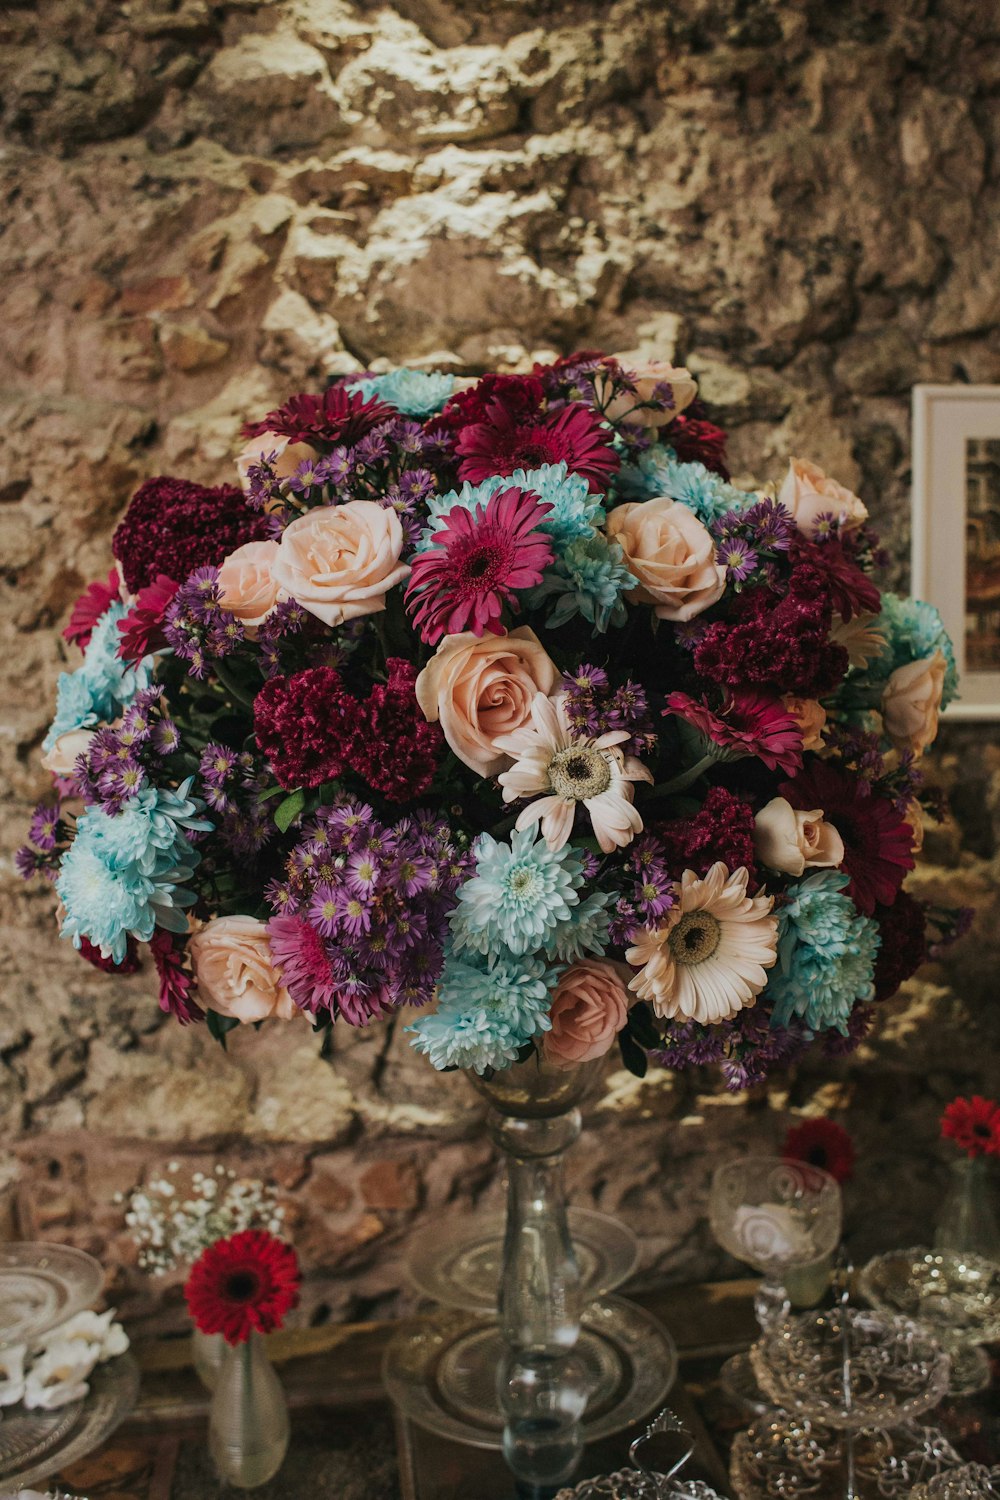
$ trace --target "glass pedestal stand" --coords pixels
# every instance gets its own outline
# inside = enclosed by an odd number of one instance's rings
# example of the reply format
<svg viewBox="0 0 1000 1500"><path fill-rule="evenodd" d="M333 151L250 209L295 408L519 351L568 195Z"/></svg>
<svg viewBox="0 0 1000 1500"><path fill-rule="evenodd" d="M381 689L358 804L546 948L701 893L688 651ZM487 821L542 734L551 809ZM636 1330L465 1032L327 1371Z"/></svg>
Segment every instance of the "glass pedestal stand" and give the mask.
<svg viewBox="0 0 1000 1500"><path fill-rule="evenodd" d="M491 1104L486 1126L508 1162L508 1200L506 1227L493 1294L473 1274L477 1311L469 1311L468 1276L463 1276L454 1299L437 1276L434 1285L439 1302L458 1301L460 1310L446 1310L421 1327L396 1339L387 1352L383 1374L391 1397L411 1420L448 1438L476 1446L502 1449L522 1500L546 1500L570 1478L587 1439L619 1431L660 1405L676 1374L676 1350L657 1320L622 1299L606 1296L590 1300L574 1250L563 1187L562 1159L581 1131L579 1105L600 1073L600 1062L560 1071L532 1058L485 1081L472 1074L470 1082ZM631 1271L635 1249L620 1235L615 1253L606 1235L594 1262L606 1262L618 1253ZM481 1267L491 1256L480 1249L471 1259ZM439 1244L442 1260L452 1259L453 1246ZM590 1284L608 1283L607 1269ZM418 1257L417 1284L426 1284Z"/></svg>

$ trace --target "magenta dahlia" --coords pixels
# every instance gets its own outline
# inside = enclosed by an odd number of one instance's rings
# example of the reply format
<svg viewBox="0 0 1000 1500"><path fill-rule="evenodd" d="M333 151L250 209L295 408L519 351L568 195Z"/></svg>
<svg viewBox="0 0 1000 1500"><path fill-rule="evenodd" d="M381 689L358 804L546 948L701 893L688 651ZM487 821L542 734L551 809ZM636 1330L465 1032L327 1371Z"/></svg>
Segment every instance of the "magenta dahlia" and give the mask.
<svg viewBox="0 0 1000 1500"><path fill-rule="evenodd" d="M433 545L413 558L406 598L422 640L434 645L444 635L470 630L479 637L487 630L502 635L501 615L505 604L517 611L516 592L540 584L545 567L553 561L552 540L536 528L552 508L532 492L513 486L494 495L485 507L480 504L471 511L456 505L446 514L444 527L433 536Z"/></svg>
<svg viewBox="0 0 1000 1500"><path fill-rule="evenodd" d="M907 872L914 868L912 829L890 802L873 790L868 782L850 777L823 761L814 761L808 769L780 787L781 794L794 807L803 811L822 807L825 819L835 825L843 841L846 853L841 867L851 880L847 892L862 913L871 917L877 905L892 906Z"/></svg>
<svg viewBox="0 0 1000 1500"><path fill-rule="evenodd" d="M736 691L727 697L718 710L713 711L704 700L696 700L681 692L675 692L666 699L665 714L676 714L694 726L709 740L736 755L757 757L771 770L780 769L789 775L801 769L803 736L798 722L780 700L761 693Z"/></svg>
<svg viewBox="0 0 1000 1500"><path fill-rule="evenodd" d="M456 441L460 477L474 484L495 475L510 475L519 469L531 470L545 465L566 462L568 469L584 475L592 492L602 492L620 464L607 432L590 406L574 402L547 414L520 414L498 400L491 401L484 419L463 428Z"/></svg>

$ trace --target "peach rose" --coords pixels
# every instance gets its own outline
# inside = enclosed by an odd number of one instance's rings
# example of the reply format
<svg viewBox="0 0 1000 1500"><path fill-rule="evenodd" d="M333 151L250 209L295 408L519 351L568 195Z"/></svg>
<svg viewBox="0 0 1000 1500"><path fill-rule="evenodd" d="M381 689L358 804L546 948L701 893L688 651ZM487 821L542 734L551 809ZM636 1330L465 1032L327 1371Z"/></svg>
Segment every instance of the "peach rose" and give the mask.
<svg viewBox="0 0 1000 1500"><path fill-rule="evenodd" d="M595 392L606 417L612 421L622 421L645 427L658 428L668 424L693 401L697 393L697 382L685 367L676 367L664 360L635 358L627 354L613 356L635 385L635 392L620 392L603 405L610 392L611 381L608 373L595 373ZM666 386L670 389L672 405L662 411L643 406L659 392L661 399Z"/></svg>
<svg viewBox="0 0 1000 1500"><path fill-rule="evenodd" d="M793 808L786 799L779 797L773 799L755 816L754 847L760 861L770 869L799 877L808 869L840 866L846 852L841 836L834 825L825 821L822 810L803 811Z"/></svg>
<svg viewBox="0 0 1000 1500"><path fill-rule="evenodd" d="M400 561L405 537L397 513L372 501L353 501L343 504L313 509L292 522L283 532L272 568L272 577L282 591L328 625L335 626L358 617L383 611L387 592L408 577L409 567Z"/></svg>
<svg viewBox="0 0 1000 1500"><path fill-rule="evenodd" d="M249 627L259 626L273 611L277 602L278 587L273 577L272 567L278 552L278 541L263 540L246 543L238 548L224 560L219 571L220 599L222 606Z"/></svg>
<svg viewBox="0 0 1000 1500"><path fill-rule="evenodd" d="M319 455L311 445L303 442L293 442L286 436L270 431L266 431L248 441L247 445L235 459L240 485L246 492L250 489L249 470L252 465L259 464L264 456L276 455L273 465L276 476L280 479L290 477L302 461L316 459Z"/></svg>
<svg viewBox="0 0 1000 1500"><path fill-rule="evenodd" d="M41 756L41 765L55 776L69 776L73 771L77 758L86 751L95 731L87 728L78 728L67 732L59 736Z"/></svg>
<svg viewBox="0 0 1000 1500"><path fill-rule="evenodd" d="M530 723L532 702L537 693L552 694L560 675L531 628L521 627L504 636L485 635L482 639L468 632L445 637L415 683L417 702L428 722L440 721L446 740L458 759L482 776L492 776L511 763L511 757L494 749L494 741Z"/></svg>
<svg viewBox="0 0 1000 1500"><path fill-rule="evenodd" d="M911 830L912 836L912 843L911 852L915 855L922 851L925 837L925 827L923 811L920 802L916 799L911 799L906 806L905 821Z"/></svg>
<svg viewBox="0 0 1000 1500"><path fill-rule="evenodd" d="M788 712L795 718L803 737L803 751L821 751L824 747L822 733L827 717L826 711L817 700L789 695L785 695L782 701Z"/></svg>
<svg viewBox="0 0 1000 1500"><path fill-rule="evenodd" d="M550 1012L551 1029L543 1035L542 1045L545 1058L558 1067L567 1068L605 1055L626 1023L630 999L626 983L613 963L596 959L584 959L572 964L563 972L554 990Z"/></svg>
<svg viewBox="0 0 1000 1500"><path fill-rule="evenodd" d="M910 750L919 756L933 741L937 733L947 663L942 652L938 649L931 657L918 659L896 669L890 676L882 693L882 713L885 732L899 751Z"/></svg>
<svg viewBox="0 0 1000 1500"><path fill-rule="evenodd" d="M777 498L790 512L799 530L806 536L814 536L817 518L823 514L832 514L844 530L851 531L861 526L868 516L868 511L859 497L826 475L822 468L810 461L792 457L789 463L789 469Z"/></svg>
<svg viewBox="0 0 1000 1500"><path fill-rule="evenodd" d="M626 563L641 585L627 595L633 602L652 603L658 618L686 622L719 600L725 589L725 570L715 562L715 541L697 516L685 505L666 496L620 505L611 511L605 526L609 538L622 546Z"/></svg>
<svg viewBox="0 0 1000 1500"><path fill-rule="evenodd" d="M265 924L249 916L236 915L211 919L190 938L189 946L200 996L207 1006L221 1015L246 1023L252 1023L272 1017L290 1021L299 1011L272 964L270 942Z"/></svg>

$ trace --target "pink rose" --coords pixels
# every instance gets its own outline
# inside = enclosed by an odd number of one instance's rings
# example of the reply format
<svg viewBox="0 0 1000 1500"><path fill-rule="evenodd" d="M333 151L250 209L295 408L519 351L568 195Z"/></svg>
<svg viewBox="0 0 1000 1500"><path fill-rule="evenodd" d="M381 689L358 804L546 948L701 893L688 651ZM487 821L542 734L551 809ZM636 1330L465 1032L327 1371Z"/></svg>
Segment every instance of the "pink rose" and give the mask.
<svg viewBox="0 0 1000 1500"><path fill-rule="evenodd" d="M938 649L932 657L919 659L896 669L889 677L882 694L882 713L885 732L899 751L909 750L918 756L933 742L937 733L946 669L945 656Z"/></svg>
<svg viewBox="0 0 1000 1500"><path fill-rule="evenodd" d="M358 617L383 611L387 592L408 577L409 567L400 560L405 538L397 513L372 501L355 501L313 509L291 523L283 532L271 572L279 588L330 627Z"/></svg>
<svg viewBox="0 0 1000 1500"><path fill-rule="evenodd" d="M665 496L621 505L611 511L606 524L607 537L621 545L628 568L640 585L627 595L633 602L652 603L658 618L686 622L719 600L725 590L725 570L715 562L715 541L700 520L686 505Z"/></svg>
<svg viewBox="0 0 1000 1500"><path fill-rule="evenodd" d="M753 839L756 854L760 861L770 869L798 877L807 869L837 867L843 862L845 851L841 835L833 824L825 821L822 810L803 811L795 809L782 797L773 798L756 816Z"/></svg>
<svg viewBox="0 0 1000 1500"><path fill-rule="evenodd" d="M609 374L596 372L594 382L598 403L609 420L626 422L644 427L659 428L668 424L693 401L697 393L697 382L685 367L675 367L665 360L636 358L626 354L613 356L635 385L635 392L619 392L604 404L610 394L611 382ZM662 399L668 390L673 403L665 410L651 409L643 404L656 398Z"/></svg>
<svg viewBox="0 0 1000 1500"><path fill-rule="evenodd" d="M41 764L55 776L67 777L72 774L78 757L87 751L95 731L87 727L69 731L59 736L41 756Z"/></svg>
<svg viewBox="0 0 1000 1500"><path fill-rule="evenodd" d="M495 749L494 741L531 723L531 706L537 692L549 696L554 690L560 674L530 627L521 627L504 636L477 637L470 632L446 636L414 685L418 703L428 722L438 721L455 756L483 777L494 775L512 762L509 756Z"/></svg>
<svg viewBox="0 0 1000 1500"><path fill-rule="evenodd" d="M252 465L259 464L264 457L276 455L273 465L274 472L279 479L286 478L293 474L302 461L316 459L319 455L314 448L303 442L293 442L286 436L268 430L247 441L247 445L237 457L236 465L241 486L246 492L250 489L249 470Z"/></svg>
<svg viewBox="0 0 1000 1500"><path fill-rule="evenodd" d="M827 718L826 710L817 700L789 695L785 695L782 700L787 711L795 718L803 737L802 750L807 751L821 751L824 747L822 732Z"/></svg>
<svg viewBox="0 0 1000 1500"><path fill-rule="evenodd" d="M566 1068L606 1055L626 1022L631 998L622 975L613 963L596 959L584 959L570 965L561 976L554 990L550 1012L551 1029L543 1035L542 1044L545 1057L557 1066Z"/></svg>
<svg viewBox="0 0 1000 1500"><path fill-rule="evenodd" d="M211 919L190 938L189 946L199 993L205 1005L221 1015L247 1024L273 1017L290 1021L299 1011L272 964L271 950L266 924L245 914Z"/></svg>
<svg viewBox="0 0 1000 1500"><path fill-rule="evenodd" d="M271 569L278 552L278 541L264 540L246 543L238 548L224 560L219 571L220 601L223 607L249 627L259 626L273 611L277 602L278 588Z"/></svg>
<svg viewBox="0 0 1000 1500"><path fill-rule="evenodd" d="M807 536L815 535L817 517L831 513L845 531L856 530L868 518L868 511L859 497L831 478L817 465L809 461L792 457L789 463L789 470L778 494L778 499L790 512L800 532Z"/></svg>

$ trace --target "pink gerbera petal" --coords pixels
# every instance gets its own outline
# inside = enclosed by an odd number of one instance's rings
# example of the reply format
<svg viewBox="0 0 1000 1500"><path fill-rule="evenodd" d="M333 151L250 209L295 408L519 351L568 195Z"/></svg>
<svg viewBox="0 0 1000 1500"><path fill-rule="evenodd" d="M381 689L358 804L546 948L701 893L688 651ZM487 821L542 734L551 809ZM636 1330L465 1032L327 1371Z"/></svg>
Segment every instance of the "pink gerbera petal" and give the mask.
<svg viewBox="0 0 1000 1500"><path fill-rule="evenodd" d="M620 464L607 432L590 406L573 402L545 415L513 410L497 399L489 404L485 418L463 428L456 442L460 477L474 484L495 475L511 475L518 469L528 470L565 461L569 470L585 477L592 492L602 492Z"/></svg>
<svg viewBox="0 0 1000 1500"><path fill-rule="evenodd" d="M709 740L736 756L756 756L771 770L780 769L790 775L802 767L803 735L799 722L780 700L761 693L737 691L731 694L718 710L712 710L704 700L698 701L681 692L671 694L666 701L665 713L678 715L694 726Z"/></svg>

